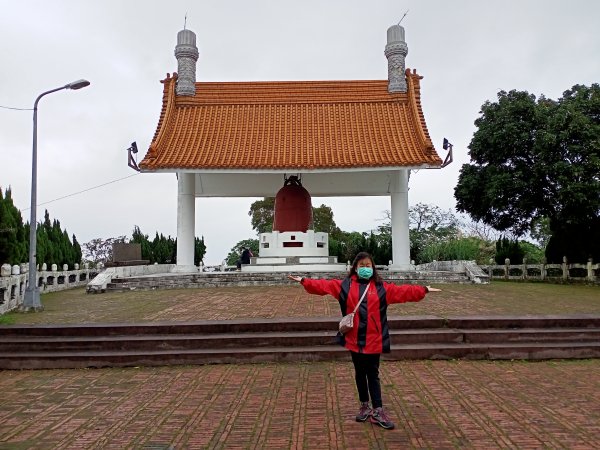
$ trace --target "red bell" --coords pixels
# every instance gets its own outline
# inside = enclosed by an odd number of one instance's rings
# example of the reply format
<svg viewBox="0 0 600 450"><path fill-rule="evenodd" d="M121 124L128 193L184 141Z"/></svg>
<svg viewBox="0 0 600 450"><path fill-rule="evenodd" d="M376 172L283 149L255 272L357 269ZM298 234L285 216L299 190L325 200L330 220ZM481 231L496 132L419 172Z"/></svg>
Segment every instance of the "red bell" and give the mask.
<svg viewBox="0 0 600 450"><path fill-rule="evenodd" d="M295 176L291 176L285 180L284 185L278 192L275 198L275 205L273 230L281 232L306 232L312 220L312 211L311 198L309 193L302 185L299 179Z"/></svg>

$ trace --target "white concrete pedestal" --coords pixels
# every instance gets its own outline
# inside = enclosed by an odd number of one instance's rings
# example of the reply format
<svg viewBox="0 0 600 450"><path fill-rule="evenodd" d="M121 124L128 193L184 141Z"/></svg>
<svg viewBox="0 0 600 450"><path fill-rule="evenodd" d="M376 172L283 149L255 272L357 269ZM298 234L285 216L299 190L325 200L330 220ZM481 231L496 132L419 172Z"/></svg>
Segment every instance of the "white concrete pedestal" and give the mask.
<svg viewBox="0 0 600 450"><path fill-rule="evenodd" d="M170 273L199 273L199 267L194 265L182 265L176 264L170 271Z"/></svg>
<svg viewBox="0 0 600 450"><path fill-rule="evenodd" d="M416 271L416 266L411 264L394 264L388 266L388 271L391 272L405 272Z"/></svg>
<svg viewBox="0 0 600 450"><path fill-rule="evenodd" d="M244 272L257 273L264 272L301 273L324 272L346 272L346 265L338 263L331 263L329 264L283 264L279 265L273 264L251 265L243 265L241 271Z"/></svg>
<svg viewBox="0 0 600 450"><path fill-rule="evenodd" d="M337 262L337 257L329 256L328 234L311 230L305 232L284 232L274 231L270 233L261 233L259 237L259 252L260 256L251 258L251 265L242 265L241 272L337 272L346 270L346 265Z"/></svg>

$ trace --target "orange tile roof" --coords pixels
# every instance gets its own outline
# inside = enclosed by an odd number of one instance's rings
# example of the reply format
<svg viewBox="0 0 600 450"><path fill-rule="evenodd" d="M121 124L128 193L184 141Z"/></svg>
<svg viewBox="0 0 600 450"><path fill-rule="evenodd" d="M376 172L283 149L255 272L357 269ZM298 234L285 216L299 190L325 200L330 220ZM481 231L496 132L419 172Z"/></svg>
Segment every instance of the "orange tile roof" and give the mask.
<svg viewBox="0 0 600 450"><path fill-rule="evenodd" d="M139 166L144 170L212 169L301 170L378 167L440 166L442 162L435 150L428 133L420 103L420 76L407 70L408 92L391 94L387 90L387 80L363 81L230 82L222 83L197 82L195 96L175 96L176 75L164 79L163 105L157 129L149 149Z"/></svg>

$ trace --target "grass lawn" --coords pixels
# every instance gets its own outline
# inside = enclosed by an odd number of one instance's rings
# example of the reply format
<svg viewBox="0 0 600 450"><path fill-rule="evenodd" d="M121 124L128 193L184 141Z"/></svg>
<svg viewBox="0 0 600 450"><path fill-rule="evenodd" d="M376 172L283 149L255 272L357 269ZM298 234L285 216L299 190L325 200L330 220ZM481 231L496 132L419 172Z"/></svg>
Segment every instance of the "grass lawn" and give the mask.
<svg viewBox="0 0 600 450"><path fill-rule="evenodd" d="M120 292L100 294L86 294L83 288L52 293L42 294L43 313L10 313L0 316L0 325L25 324L124 322L220 320L242 318L309 317L340 316L338 303L331 297L308 296L299 285L286 286L210 288ZM490 285L441 284L436 286L444 290L439 293L430 293L423 302L393 305L388 310L388 315L417 315L430 314L442 316L473 315L571 314L600 314L600 286L493 281Z"/></svg>

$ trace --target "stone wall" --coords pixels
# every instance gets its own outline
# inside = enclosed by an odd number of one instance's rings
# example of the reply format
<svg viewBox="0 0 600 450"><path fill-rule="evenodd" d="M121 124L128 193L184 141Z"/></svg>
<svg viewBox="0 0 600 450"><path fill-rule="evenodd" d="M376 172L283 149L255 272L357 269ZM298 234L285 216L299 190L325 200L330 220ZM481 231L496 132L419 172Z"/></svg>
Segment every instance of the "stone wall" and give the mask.
<svg viewBox="0 0 600 450"><path fill-rule="evenodd" d="M167 274L173 271L176 266L175 264L155 264L151 265L112 267L106 268L99 273L100 274L87 284L86 293L102 293L106 291L108 283L109 283L114 279L162 274Z"/></svg>
<svg viewBox="0 0 600 450"><path fill-rule="evenodd" d="M70 271L65 264L60 271L55 264L48 271L44 263L41 271L37 273L38 285L41 293L53 292L77 287L86 286L97 274L99 270L86 268L80 269L77 264L75 269ZM16 309L23 303L25 292L28 282L27 264L12 266L5 264L0 269L0 315Z"/></svg>

